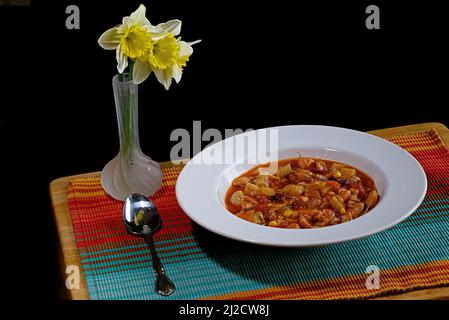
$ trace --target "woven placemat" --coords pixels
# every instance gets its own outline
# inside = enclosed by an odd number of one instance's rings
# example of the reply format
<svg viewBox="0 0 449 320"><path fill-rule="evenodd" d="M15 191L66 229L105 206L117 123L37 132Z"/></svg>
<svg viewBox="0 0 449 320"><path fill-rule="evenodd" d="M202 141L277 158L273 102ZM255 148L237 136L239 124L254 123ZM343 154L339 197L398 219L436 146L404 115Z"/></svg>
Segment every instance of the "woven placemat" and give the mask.
<svg viewBox="0 0 449 320"><path fill-rule="evenodd" d="M177 291L169 297L161 297L154 292L154 278L148 249L143 241L126 233L121 221L122 203L113 199L104 193L98 177L76 179L70 182L67 192L69 208L90 299L314 299L363 298L397 292L445 285L449 284L449 178L449 152L434 130L389 138L393 142L410 152L423 166L428 178L428 192L424 201L415 213L401 223L390 229L366 238L319 248L305 249L269 248L233 241L211 233L195 225L185 214L178 205L175 194L175 182L182 167L176 166L164 168L163 186L152 198L160 212L165 226L155 237L157 250L168 274L177 285ZM366 286L370 265L380 269L379 287Z"/></svg>

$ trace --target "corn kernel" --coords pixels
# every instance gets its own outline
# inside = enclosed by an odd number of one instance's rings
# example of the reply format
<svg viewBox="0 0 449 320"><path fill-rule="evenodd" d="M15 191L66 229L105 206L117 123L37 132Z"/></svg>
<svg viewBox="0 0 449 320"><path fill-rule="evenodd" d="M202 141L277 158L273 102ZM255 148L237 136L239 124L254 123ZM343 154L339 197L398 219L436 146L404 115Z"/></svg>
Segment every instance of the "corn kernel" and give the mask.
<svg viewBox="0 0 449 320"><path fill-rule="evenodd" d="M268 225L272 227L274 227L278 225L278 222L276 221L270 221Z"/></svg>
<svg viewBox="0 0 449 320"><path fill-rule="evenodd" d="M346 212L345 208L341 208L340 211L341 214L346 214Z"/></svg>
<svg viewBox="0 0 449 320"><path fill-rule="evenodd" d="M340 171L335 171L333 174L333 178L337 179L341 177L342 175Z"/></svg>
<svg viewBox="0 0 449 320"><path fill-rule="evenodd" d="M290 209L288 209L283 212L283 216L286 218L288 218L292 215L293 211Z"/></svg>

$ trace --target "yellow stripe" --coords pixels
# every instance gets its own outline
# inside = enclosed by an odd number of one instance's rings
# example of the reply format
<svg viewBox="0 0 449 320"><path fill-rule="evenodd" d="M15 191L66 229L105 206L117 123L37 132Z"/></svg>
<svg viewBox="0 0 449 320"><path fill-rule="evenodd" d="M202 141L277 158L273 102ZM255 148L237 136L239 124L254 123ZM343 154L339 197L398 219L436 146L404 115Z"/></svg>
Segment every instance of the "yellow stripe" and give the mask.
<svg viewBox="0 0 449 320"><path fill-rule="evenodd" d="M77 182L73 182L70 189L75 190L83 189L82 193L83 191L84 193L93 192L90 190L104 190L98 180L96 183L91 184L87 184L85 185ZM162 182L162 186L172 186L176 184L176 179L169 179L171 180L164 181Z"/></svg>
<svg viewBox="0 0 449 320"><path fill-rule="evenodd" d="M167 181L162 184L165 186L174 186L176 184L176 180L171 180L173 181Z"/></svg>
<svg viewBox="0 0 449 320"><path fill-rule="evenodd" d="M73 191L69 193L68 193L67 197L70 198L78 198L97 197L103 197L106 195L104 191L102 191L104 190L95 192L89 191L90 192L82 191L84 192Z"/></svg>

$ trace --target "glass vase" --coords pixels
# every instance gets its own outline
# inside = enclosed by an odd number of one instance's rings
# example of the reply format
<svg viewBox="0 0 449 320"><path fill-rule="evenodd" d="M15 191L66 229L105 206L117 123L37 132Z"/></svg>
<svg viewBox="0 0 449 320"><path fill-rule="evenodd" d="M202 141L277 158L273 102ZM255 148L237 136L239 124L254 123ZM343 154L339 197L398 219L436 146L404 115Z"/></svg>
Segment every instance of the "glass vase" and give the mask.
<svg viewBox="0 0 449 320"><path fill-rule="evenodd" d="M104 168L101 175L101 183L104 189L109 195L118 200L125 200L127 196L133 193L141 193L147 196L154 194L160 188L163 175L159 164L144 154L141 150L139 141L138 118L138 86L129 80L129 75L124 72L123 74L114 76L112 81L117 117L120 146L119 153Z"/></svg>

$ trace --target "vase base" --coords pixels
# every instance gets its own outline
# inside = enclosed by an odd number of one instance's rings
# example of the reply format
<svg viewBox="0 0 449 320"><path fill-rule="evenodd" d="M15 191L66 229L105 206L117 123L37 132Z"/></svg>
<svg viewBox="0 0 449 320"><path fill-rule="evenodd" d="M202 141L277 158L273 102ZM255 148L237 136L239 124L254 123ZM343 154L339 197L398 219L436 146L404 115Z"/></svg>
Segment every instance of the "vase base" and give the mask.
<svg viewBox="0 0 449 320"><path fill-rule="evenodd" d="M159 164L139 151L138 153L134 154L132 161L126 161L120 153L104 167L101 176L101 183L105 192L115 199L123 201L132 193L141 193L147 196L154 194L159 189L161 185L163 175Z"/></svg>

